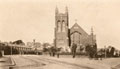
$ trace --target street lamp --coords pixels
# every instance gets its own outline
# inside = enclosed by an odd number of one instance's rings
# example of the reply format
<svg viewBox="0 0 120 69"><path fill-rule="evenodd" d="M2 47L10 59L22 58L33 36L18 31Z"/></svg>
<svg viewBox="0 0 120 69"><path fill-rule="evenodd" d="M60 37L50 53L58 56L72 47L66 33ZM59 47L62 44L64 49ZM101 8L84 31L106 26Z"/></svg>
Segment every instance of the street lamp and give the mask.
<svg viewBox="0 0 120 69"><path fill-rule="evenodd" d="M106 46L104 46L105 50L105 59L107 57L106 48Z"/></svg>
<svg viewBox="0 0 120 69"><path fill-rule="evenodd" d="M35 39L33 39L35 49L35 53L38 55L37 49L37 45L35 43Z"/></svg>
<svg viewBox="0 0 120 69"><path fill-rule="evenodd" d="M11 50L11 56L12 54L12 45L10 46Z"/></svg>

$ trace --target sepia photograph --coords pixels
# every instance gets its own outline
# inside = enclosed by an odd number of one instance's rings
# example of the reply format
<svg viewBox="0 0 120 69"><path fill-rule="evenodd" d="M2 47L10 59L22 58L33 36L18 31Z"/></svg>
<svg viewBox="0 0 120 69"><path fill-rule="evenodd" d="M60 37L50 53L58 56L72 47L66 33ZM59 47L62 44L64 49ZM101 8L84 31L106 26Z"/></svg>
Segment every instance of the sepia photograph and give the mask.
<svg viewBox="0 0 120 69"><path fill-rule="evenodd" d="M0 0L0 69L120 69L120 0Z"/></svg>

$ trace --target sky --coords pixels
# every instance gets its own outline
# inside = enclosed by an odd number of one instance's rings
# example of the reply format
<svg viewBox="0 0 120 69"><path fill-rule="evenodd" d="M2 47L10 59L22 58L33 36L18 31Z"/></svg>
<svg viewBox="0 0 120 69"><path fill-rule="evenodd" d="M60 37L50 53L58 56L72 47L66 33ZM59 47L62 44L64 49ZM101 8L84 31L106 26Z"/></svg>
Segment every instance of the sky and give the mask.
<svg viewBox="0 0 120 69"><path fill-rule="evenodd" d="M21 39L22 40L25 42L32 42L34 38L38 42L42 42L40 43L48 42L53 43L54 36L55 18L55 10L56 6L57 6L60 12L65 12L65 8L67 5L69 12L69 28L71 28L75 22L76 18L77 20L77 22L89 35L91 31L91 27L93 27L94 33L96 36L98 47L102 47L111 45L118 49L120 49L120 30L119 32L120 26L120 1L118 0L0 0L0 40L10 42L8 41L13 41Z"/></svg>

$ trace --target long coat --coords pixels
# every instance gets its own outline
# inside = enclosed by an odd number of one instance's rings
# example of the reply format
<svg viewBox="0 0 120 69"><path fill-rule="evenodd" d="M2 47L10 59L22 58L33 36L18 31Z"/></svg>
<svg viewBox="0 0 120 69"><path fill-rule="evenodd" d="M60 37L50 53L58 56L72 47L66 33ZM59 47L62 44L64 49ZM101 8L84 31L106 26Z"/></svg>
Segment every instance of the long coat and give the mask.
<svg viewBox="0 0 120 69"><path fill-rule="evenodd" d="M77 52L76 51L77 45L75 44L73 44L72 48L72 52L73 54Z"/></svg>

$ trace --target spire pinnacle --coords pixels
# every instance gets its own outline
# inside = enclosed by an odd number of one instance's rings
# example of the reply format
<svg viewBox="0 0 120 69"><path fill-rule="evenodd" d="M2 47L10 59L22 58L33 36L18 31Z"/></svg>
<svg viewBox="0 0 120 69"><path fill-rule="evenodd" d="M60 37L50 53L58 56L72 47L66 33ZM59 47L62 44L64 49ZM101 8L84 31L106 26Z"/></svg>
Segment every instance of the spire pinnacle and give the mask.
<svg viewBox="0 0 120 69"><path fill-rule="evenodd" d="M67 12L68 12L68 8L67 5L65 9L66 11Z"/></svg>
<svg viewBox="0 0 120 69"><path fill-rule="evenodd" d="M93 32L93 27L91 27L91 34L93 34L94 30Z"/></svg>
<svg viewBox="0 0 120 69"><path fill-rule="evenodd" d="M56 14L60 12L59 11L57 7L57 5L55 11Z"/></svg>
<svg viewBox="0 0 120 69"><path fill-rule="evenodd" d="M68 7L66 5L65 9L65 13L68 14Z"/></svg>

